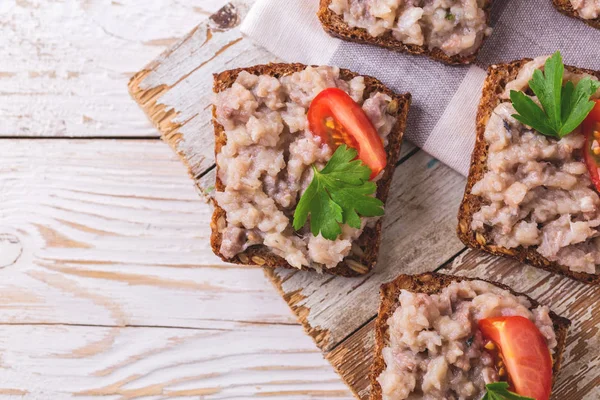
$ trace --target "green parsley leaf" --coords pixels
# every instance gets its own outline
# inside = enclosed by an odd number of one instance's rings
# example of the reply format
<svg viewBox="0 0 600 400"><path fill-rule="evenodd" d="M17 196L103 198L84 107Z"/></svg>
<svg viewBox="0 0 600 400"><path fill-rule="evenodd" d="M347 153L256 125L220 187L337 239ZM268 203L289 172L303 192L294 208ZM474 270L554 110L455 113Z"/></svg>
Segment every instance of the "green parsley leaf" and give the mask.
<svg viewBox="0 0 600 400"><path fill-rule="evenodd" d="M575 130L585 119L595 106L595 102L590 100L590 96L594 94L600 87L600 82L592 80L589 78L584 78L578 82L578 83L575 87L570 100L571 105L570 109L570 113L564 115L563 122L563 126L560 133L561 137Z"/></svg>
<svg viewBox="0 0 600 400"><path fill-rule="evenodd" d="M507 382L494 382L486 385L486 393L482 399L483 400L536 400L528 397L521 396L508 390L509 386Z"/></svg>
<svg viewBox="0 0 600 400"><path fill-rule="evenodd" d="M592 80L588 77L581 79L576 86L570 81L563 88L564 66L560 52L558 50L546 61L543 72L538 69L534 71L533 77L529 82L529 86L537 97L542 107L537 104L523 92L511 90L510 97L513 105L518 114L512 115L515 119L547 136L562 138L576 129L593 109L595 104L590 98L600 87L600 82Z"/></svg>
<svg viewBox="0 0 600 400"><path fill-rule="evenodd" d="M528 96L524 92L511 90L510 94L510 98L515 109L519 114L511 115L517 120L526 125L530 126L537 131L548 136L556 136L554 129L547 120L547 117L543 110Z"/></svg>
<svg viewBox="0 0 600 400"><path fill-rule="evenodd" d="M453 21L455 20L455 15L449 12L448 12L445 17L446 20Z"/></svg>
<svg viewBox="0 0 600 400"><path fill-rule="evenodd" d="M376 184L368 180L372 171L357 158L357 150L341 144L335 152L325 167L320 171L313 165L314 177L298 203L294 214L293 225L294 229L298 230L304 226L310 213L310 227L312 234L316 236L320 233L324 238L334 241L341 232L341 224L347 224L352 227L359 228L361 224L360 217L371 217L384 215L383 204L378 198L372 196L376 191Z"/></svg>

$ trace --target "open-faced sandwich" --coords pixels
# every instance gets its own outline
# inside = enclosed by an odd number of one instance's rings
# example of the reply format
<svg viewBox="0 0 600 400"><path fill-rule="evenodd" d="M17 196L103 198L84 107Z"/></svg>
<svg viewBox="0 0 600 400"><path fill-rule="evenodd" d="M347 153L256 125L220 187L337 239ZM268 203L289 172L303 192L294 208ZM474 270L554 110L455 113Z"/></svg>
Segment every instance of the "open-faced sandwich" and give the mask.
<svg viewBox="0 0 600 400"><path fill-rule="evenodd" d="M347 70L326 66L314 67L297 64L270 64L228 71L215 75L214 89L216 97L213 110L215 134L216 178L211 243L214 252L224 260L233 263L312 269L347 276L368 273L376 263L381 233L381 215L398 158L410 101L410 94L398 95L372 77L358 75Z"/></svg>
<svg viewBox="0 0 600 400"><path fill-rule="evenodd" d="M466 245L500 255L506 255L535 266L590 282L599 282L600 250L600 172L600 104L597 100L600 96L600 73L563 65L560 53L556 52L553 56L513 62L509 64L491 66L485 84L477 118L477 135L465 195L459 211L458 235Z"/></svg>
<svg viewBox="0 0 600 400"><path fill-rule="evenodd" d="M431 273L413 276L403 275L381 287L381 302L375 328L376 352L371 372L371 400L501 400L548 400L554 379L559 370L570 320L558 316L533 300L502 285L480 280Z"/></svg>
<svg viewBox="0 0 600 400"><path fill-rule="evenodd" d="M473 61L485 38L492 32L488 25L491 0L320 0L319 18L325 30L330 34L345 40L376 45L397 51L426 55L434 59L451 64L467 64Z"/></svg>
<svg viewBox="0 0 600 400"><path fill-rule="evenodd" d="M581 20L594 27L600 29L600 0L552 0L557 9L564 14Z"/></svg>

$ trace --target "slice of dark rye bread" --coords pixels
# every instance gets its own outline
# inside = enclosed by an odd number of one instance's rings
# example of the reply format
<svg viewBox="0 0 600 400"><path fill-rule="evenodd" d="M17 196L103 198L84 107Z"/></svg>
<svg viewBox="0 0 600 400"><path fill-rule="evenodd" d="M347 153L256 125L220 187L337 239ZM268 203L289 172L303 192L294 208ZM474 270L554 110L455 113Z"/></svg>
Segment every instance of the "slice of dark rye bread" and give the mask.
<svg viewBox="0 0 600 400"><path fill-rule="evenodd" d="M436 294L453 282L457 281L478 280L486 280L475 278L469 278L433 273L427 273L418 275L400 275L393 281L382 285L380 291L380 303L378 316L375 325L375 356L370 375L371 389L370 400L382 400L382 390L377 378L385 369L386 365L383 359L382 351L389 339L387 322L399 305L398 300L401 290L406 290L415 293ZM561 317L550 310L549 314L553 322L553 327L556 334L557 346L553 358L553 383L560 369L566 342L567 332L571 323L568 319ZM494 282L486 281L517 296L526 297L531 303L531 309L538 307L539 303L524 294L516 292L504 285Z"/></svg>
<svg viewBox="0 0 600 400"><path fill-rule="evenodd" d="M595 19L585 19L579 16L578 12L574 9L570 1L571 0L552 0L555 7L562 13L573 18L578 19L595 28L600 29L600 17Z"/></svg>
<svg viewBox="0 0 600 400"><path fill-rule="evenodd" d="M401 143L406 126L406 121L411 100L411 94L397 94L385 86L378 80L369 76L364 76L366 88L364 94L365 100L372 92L382 92L388 95L396 102L397 106L393 112L397 119L388 138L388 143L386 150L388 163L383 176L377 183L377 197L385 203L389 190L396 163L399 159ZM361 235L354 243L362 250L362 254L351 253L333 269L322 268L325 272L348 277L366 274L373 269L377 260L381 236L382 219L379 219L373 227L366 227ZM258 245L252 246L230 259L223 256L220 251L222 236L217 228L219 223L223 224L226 212L213 201L214 211L211 223L211 246L215 254L225 261L238 264L294 268L281 257L274 254L264 245ZM278 78L305 69L306 65L297 63L293 64L279 64L262 65L225 71L214 75L214 92L218 93L232 86L241 70L256 75L267 74ZM216 121L216 109L213 105L213 122L215 134L215 156L219 153L222 146L226 145L227 139L223 126ZM345 69L340 69L340 79L349 80L360 75ZM218 165L215 189L219 191L224 191L224 185L218 176ZM307 267L302 269L313 270Z"/></svg>
<svg viewBox="0 0 600 400"><path fill-rule="evenodd" d="M342 15L338 15L329 8L332 0L320 0L320 7L317 15L325 31L335 37L348 41L374 45L386 48L395 51L409 53L415 55L425 55L433 59L449 64L470 64L475 60L479 49L473 54L466 56L457 55L449 56L438 48L430 49L425 45L406 44L394 38L391 32L387 32L377 37L371 36L366 29L354 27L350 27L344 20ZM490 10L492 2L491 0L485 10L487 17L487 23L489 26L490 16Z"/></svg>
<svg viewBox="0 0 600 400"><path fill-rule="evenodd" d="M466 245L472 248L481 249L490 253L509 257L542 269L565 275L584 282L593 283L600 283L600 275L574 272L567 267L547 259L537 252L535 247L524 248L520 247L509 249L493 244L486 233L475 232L471 228L472 217L484 204L484 199L471 193L474 184L482 179L487 170L487 158L488 146L484 137L485 129L492 112L502 100L500 97L504 90L505 86L509 81L514 80L520 70L530 59L524 59L505 64L493 65L489 67L487 76L483 89L476 120L476 141L472 156L467 183L463 199L459 209L457 234L461 241ZM574 73L586 73L600 77L600 72L565 65L566 69Z"/></svg>

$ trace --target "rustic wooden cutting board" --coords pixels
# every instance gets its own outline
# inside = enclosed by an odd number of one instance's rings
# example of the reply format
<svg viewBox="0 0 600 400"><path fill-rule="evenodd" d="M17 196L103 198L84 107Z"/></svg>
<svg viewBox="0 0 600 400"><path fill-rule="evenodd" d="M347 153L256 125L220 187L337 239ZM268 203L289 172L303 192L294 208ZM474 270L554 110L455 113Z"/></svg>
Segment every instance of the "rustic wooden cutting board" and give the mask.
<svg viewBox="0 0 600 400"><path fill-rule="evenodd" d="M574 322L567 343L564 365L555 388L554 399L600 399L600 306L596 301L600 296L600 288L583 284L508 260L466 249L457 239L455 233L457 209L464 189L465 179L409 143L405 143L388 200L379 265L372 274L352 279L284 269L264 271L325 355L359 398L366 399L369 393L368 375L373 351L373 325L378 305L378 287L402 273L417 273L435 270L443 272L498 281L528 294ZM161 133L162 137L186 164L200 194L214 184L213 133L211 124L212 74L226 69L278 61L274 56L243 38L237 27L254 0L239 0L226 6L134 76L129 85L129 91Z"/></svg>

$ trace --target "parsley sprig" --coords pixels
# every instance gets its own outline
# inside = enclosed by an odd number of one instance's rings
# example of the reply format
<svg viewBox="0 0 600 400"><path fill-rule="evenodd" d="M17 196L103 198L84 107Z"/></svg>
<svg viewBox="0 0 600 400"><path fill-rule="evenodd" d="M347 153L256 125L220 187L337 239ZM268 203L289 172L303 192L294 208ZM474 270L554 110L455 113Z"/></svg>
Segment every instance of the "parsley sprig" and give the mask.
<svg viewBox="0 0 600 400"><path fill-rule="evenodd" d="M316 237L319 233L328 240L335 240L341 232L341 224L346 224L355 228L360 228L361 224L360 216L367 217L381 216L384 212L382 201L372 196L376 191L376 184L368 180L372 171L357 158L357 150L341 145L337 149L325 167L320 171L313 165L314 178L300 199L294 214L293 225L294 229L298 230L304 226L310 213L310 230Z"/></svg>
<svg viewBox="0 0 600 400"><path fill-rule="evenodd" d="M494 382L486 385L486 393L482 399L483 400L536 400L528 397L521 396L508 390L509 386L507 382Z"/></svg>
<svg viewBox="0 0 600 400"><path fill-rule="evenodd" d="M558 138L562 138L576 129L584 120L594 107L595 103L589 99L600 87L600 82L592 80L588 77L581 79L576 86L570 81L563 86L564 66L561 55L558 50L546 61L543 74L539 69L534 70L533 78L529 81L529 85L541 104L541 108L528 96L524 92L511 90L510 98L514 107L519 114L512 115L515 119L545 135Z"/></svg>

